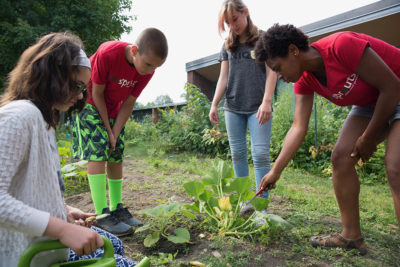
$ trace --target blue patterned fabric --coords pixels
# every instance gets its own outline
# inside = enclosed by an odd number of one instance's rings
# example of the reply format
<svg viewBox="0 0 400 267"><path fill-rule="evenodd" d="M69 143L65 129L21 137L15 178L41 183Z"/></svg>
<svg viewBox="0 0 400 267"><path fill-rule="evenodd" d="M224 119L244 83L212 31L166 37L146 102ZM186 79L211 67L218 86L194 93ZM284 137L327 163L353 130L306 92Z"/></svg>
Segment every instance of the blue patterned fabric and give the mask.
<svg viewBox="0 0 400 267"><path fill-rule="evenodd" d="M116 266L119 267L128 267L135 266L136 262L130 259L123 256L124 254L124 247L122 241L117 237L108 232L94 226L90 227L97 232L102 236L106 237L110 240L113 245L114 249L114 257L116 261ZM104 252L104 248L100 248L96 250L96 251L89 255L84 255L80 257L76 255L74 251L70 249L70 252L68 262L73 261L88 259L95 258L101 258Z"/></svg>

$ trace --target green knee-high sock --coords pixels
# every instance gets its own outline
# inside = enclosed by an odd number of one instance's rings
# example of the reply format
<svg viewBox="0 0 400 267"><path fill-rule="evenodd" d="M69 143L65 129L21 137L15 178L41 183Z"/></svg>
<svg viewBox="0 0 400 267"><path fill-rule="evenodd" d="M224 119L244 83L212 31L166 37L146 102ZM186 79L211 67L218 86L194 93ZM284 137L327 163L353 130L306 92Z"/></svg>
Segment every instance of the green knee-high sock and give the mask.
<svg viewBox="0 0 400 267"><path fill-rule="evenodd" d="M100 215L102 212L103 208L107 208L106 187L106 175L105 173L103 174L88 174L89 185L91 190L92 198L95 208L97 214Z"/></svg>
<svg viewBox="0 0 400 267"><path fill-rule="evenodd" d="M122 185L123 179L108 179L109 192L110 208L111 211L115 210L117 206L117 204L122 203L122 196L121 198L122 192Z"/></svg>

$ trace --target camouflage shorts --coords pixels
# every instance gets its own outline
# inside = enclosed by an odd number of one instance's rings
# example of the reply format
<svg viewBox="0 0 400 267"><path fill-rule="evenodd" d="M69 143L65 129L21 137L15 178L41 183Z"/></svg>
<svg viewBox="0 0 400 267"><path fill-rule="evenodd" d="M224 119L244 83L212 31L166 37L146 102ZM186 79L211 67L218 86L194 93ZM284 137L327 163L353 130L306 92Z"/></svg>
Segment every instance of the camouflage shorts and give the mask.
<svg viewBox="0 0 400 267"><path fill-rule="evenodd" d="M109 156L109 139L108 134L100 115L95 107L87 103L86 105L81 113L73 116L72 124L73 128L72 133L73 157L81 160L94 161L106 161L115 163L119 163L123 161L124 153L124 126L117 140L115 149ZM110 117L110 125L112 129L115 120Z"/></svg>

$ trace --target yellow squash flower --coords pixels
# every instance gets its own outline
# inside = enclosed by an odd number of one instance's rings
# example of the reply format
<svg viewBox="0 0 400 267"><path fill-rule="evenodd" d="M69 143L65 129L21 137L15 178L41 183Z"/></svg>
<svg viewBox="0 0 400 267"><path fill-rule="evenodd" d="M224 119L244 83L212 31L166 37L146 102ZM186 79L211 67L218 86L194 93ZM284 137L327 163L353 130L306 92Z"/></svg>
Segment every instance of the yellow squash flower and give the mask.
<svg viewBox="0 0 400 267"><path fill-rule="evenodd" d="M218 200L219 205L222 210L231 210L232 208L230 202L229 197L224 197Z"/></svg>

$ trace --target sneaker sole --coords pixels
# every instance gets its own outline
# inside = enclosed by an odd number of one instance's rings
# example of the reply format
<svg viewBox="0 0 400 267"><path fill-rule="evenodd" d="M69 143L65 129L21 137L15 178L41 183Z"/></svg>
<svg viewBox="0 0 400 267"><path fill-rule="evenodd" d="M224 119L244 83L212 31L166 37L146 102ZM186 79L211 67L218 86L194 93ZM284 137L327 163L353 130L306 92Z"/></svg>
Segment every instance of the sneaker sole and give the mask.
<svg viewBox="0 0 400 267"><path fill-rule="evenodd" d="M132 228L128 231L123 233L115 233L109 232L112 234L118 237L121 237L129 235L133 233L134 232Z"/></svg>

